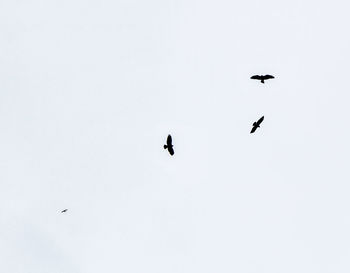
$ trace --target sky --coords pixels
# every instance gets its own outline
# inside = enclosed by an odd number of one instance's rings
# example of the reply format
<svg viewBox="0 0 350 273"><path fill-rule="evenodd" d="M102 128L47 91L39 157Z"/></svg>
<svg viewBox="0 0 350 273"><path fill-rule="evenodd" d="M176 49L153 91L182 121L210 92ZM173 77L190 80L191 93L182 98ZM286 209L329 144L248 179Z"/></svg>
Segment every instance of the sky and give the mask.
<svg viewBox="0 0 350 273"><path fill-rule="evenodd" d="M350 153L348 119L350 115L348 69L350 61L349 1L279 1L137 0L49 0L0 0L0 272L13 273L195 273L296 273L347 273L350 269L350 193L348 165ZM172 158L163 148L168 134L173 136L175 154ZM263 84L249 78L255 74L272 74L276 78ZM265 115L265 120L255 134L249 134L253 122Z"/></svg>

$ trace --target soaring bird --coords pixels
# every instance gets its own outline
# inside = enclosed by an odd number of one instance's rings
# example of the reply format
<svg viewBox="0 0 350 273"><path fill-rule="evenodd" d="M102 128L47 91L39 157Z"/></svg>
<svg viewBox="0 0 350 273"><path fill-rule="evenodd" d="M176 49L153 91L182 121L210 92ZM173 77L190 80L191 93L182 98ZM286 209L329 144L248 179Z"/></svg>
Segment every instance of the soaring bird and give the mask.
<svg viewBox="0 0 350 273"><path fill-rule="evenodd" d="M60 212L63 213L67 212L68 209L65 209Z"/></svg>
<svg viewBox="0 0 350 273"><path fill-rule="evenodd" d="M253 128L252 128L250 133L254 133L256 130L256 129L260 127L260 125L264 119L264 116L262 116L258 121L253 123Z"/></svg>
<svg viewBox="0 0 350 273"><path fill-rule="evenodd" d="M173 157L174 153L172 142L172 139L171 135L168 135L167 139L167 143L168 144L164 145L164 149L168 149L168 150L170 154L171 155L172 155Z"/></svg>
<svg viewBox="0 0 350 273"><path fill-rule="evenodd" d="M275 77L271 75L255 75L250 78L253 79L254 79L262 81L260 82L263 83L264 83L265 80L272 79Z"/></svg>

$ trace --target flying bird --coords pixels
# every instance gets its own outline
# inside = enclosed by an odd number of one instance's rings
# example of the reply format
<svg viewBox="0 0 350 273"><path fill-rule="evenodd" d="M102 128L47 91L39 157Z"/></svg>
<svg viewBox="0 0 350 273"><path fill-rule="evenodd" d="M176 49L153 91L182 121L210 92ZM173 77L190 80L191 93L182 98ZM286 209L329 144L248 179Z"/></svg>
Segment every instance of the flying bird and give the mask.
<svg viewBox="0 0 350 273"><path fill-rule="evenodd" d="M67 212L68 209L65 209L60 212L63 213Z"/></svg>
<svg viewBox="0 0 350 273"><path fill-rule="evenodd" d="M174 155L174 152L172 143L172 139L171 135L168 135L167 139L167 143L168 144L164 145L164 149L168 149L168 150L170 154L170 155Z"/></svg>
<svg viewBox="0 0 350 273"><path fill-rule="evenodd" d="M264 83L265 80L272 79L275 77L271 75L255 75L250 78L253 79L254 79L262 81L260 82L263 83Z"/></svg>
<svg viewBox="0 0 350 273"><path fill-rule="evenodd" d="M253 123L253 128L252 128L250 133L254 133L256 130L256 129L260 127L260 125L264 119L264 116L262 116L258 121Z"/></svg>

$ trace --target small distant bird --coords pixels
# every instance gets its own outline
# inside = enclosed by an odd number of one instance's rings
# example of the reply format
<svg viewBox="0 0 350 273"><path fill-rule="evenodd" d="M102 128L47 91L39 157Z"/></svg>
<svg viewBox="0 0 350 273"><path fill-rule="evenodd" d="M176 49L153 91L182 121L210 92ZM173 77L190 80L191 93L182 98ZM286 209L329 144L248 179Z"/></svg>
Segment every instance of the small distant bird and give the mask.
<svg viewBox="0 0 350 273"><path fill-rule="evenodd" d="M167 143L168 144L164 145L164 149L168 149L168 150L170 154L170 155L174 155L174 152L172 143L172 139L171 135L168 135L167 139Z"/></svg>
<svg viewBox="0 0 350 273"><path fill-rule="evenodd" d="M262 81L260 82L263 83L264 83L265 80L272 79L275 77L271 75L255 75L250 78L253 79L254 79Z"/></svg>
<svg viewBox="0 0 350 273"><path fill-rule="evenodd" d="M254 133L256 130L256 129L260 127L260 125L264 119L264 116L262 116L258 121L253 123L253 128L252 128L250 133Z"/></svg>
<svg viewBox="0 0 350 273"><path fill-rule="evenodd" d="M65 209L60 212L63 213L67 212L68 209Z"/></svg>

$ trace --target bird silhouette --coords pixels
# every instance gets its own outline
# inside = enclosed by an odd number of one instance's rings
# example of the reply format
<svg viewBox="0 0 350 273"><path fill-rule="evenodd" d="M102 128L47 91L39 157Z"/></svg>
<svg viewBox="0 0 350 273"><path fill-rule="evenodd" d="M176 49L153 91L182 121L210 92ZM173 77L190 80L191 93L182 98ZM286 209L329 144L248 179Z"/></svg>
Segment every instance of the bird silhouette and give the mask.
<svg viewBox="0 0 350 273"><path fill-rule="evenodd" d="M169 134L167 138L167 144L163 146L165 148L163 149L168 149L168 151L172 157L174 154L174 152L172 142L172 138L170 134Z"/></svg>
<svg viewBox="0 0 350 273"><path fill-rule="evenodd" d="M67 212L68 209L65 209L60 212L63 213Z"/></svg>
<svg viewBox="0 0 350 273"><path fill-rule="evenodd" d="M256 129L260 127L260 125L264 119L264 116L262 116L258 121L253 123L253 128L252 128L250 133L254 133L256 130Z"/></svg>
<svg viewBox="0 0 350 273"><path fill-rule="evenodd" d="M253 79L259 80L262 82L260 83L265 83L264 81L269 79L273 79L275 77L271 75L255 75L250 78Z"/></svg>

